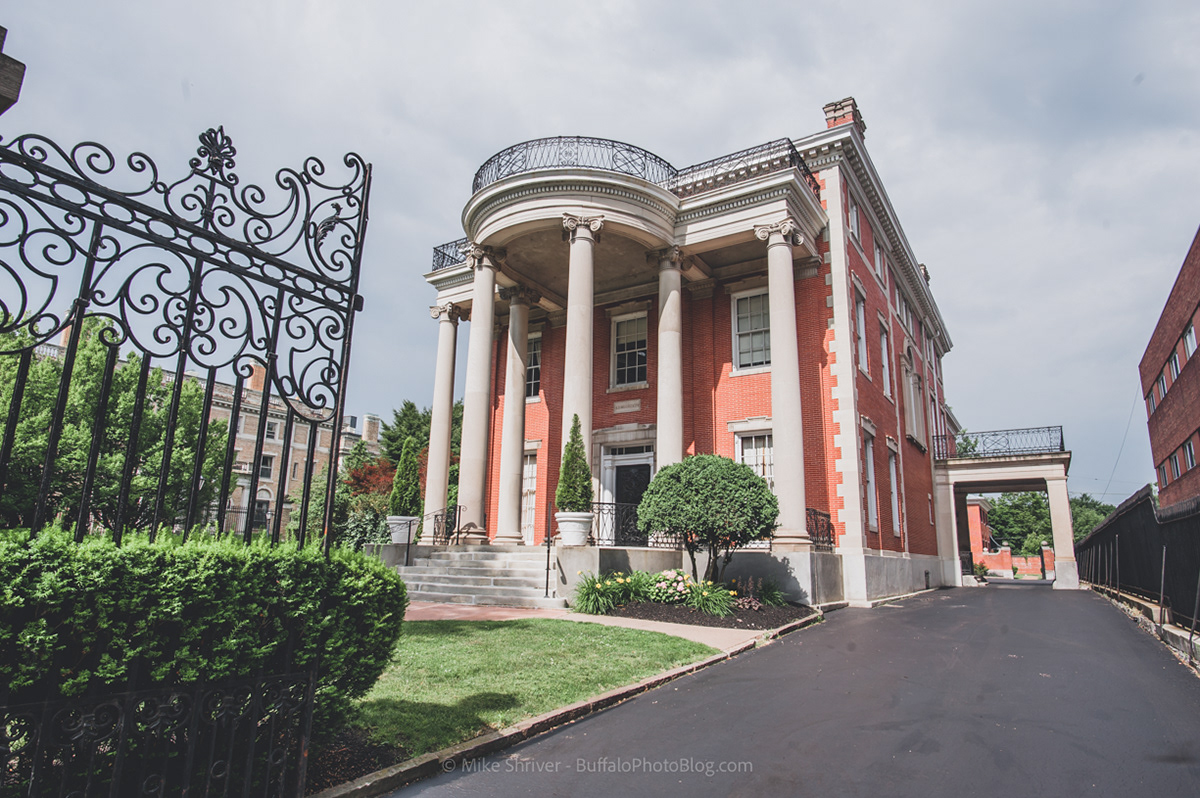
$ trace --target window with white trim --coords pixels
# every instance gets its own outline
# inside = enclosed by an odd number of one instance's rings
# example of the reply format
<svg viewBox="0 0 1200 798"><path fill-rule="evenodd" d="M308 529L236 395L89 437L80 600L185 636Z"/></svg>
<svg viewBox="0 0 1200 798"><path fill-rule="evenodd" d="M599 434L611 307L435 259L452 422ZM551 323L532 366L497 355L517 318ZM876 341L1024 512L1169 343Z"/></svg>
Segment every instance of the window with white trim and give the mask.
<svg viewBox="0 0 1200 798"><path fill-rule="evenodd" d="M848 212L849 228L850 232L855 239L859 239L860 234L859 219L859 213L858 206L853 197L849 197Z"/></svg>
<svg viewBox="0 0 1200 798"><path fill-rule="evenodd" d="M527 343L527 356L525 396L529 399L538 397L540 390L540 363L542 339L540 334L529 336Z"/></svg>
<svg viewBox="0 0 1200 798"><path fill-rule="evenodd" d="M766 292L745 295L735 295L733 299L734 353L734 369L738 370L765 366L771 364L769 298Z"/></svg>
<svg viewBox="0 0 1200 798"><path fill-rule="evenodd" d="M612 369L614 386L619 386L643 384L647 381L647 316L643 313L632 316L614 318L613 323Z"/></svg>
<svg viewBox="0 0 1200 798"><path fill-rule="evenodd" d="M1183 445L1182 449L1185 468L1185 471L1190 470L1195 467L1195 458L1193 442L1189 440Z"/></svg>
<svg viewBox="0 0 1200 798"><path fill-rule="evenodd" d="M865 312L865 299L855 291L855 312L856 342L859 368L869 373L869 365L867 352Z"/></svg>
<svg viewBox="0 0 1200 798"><path fill-rule="evenodd" d="M1171 375L1172 381L1178 379L1180 371L1179 359L1177 351L1171 355L1168 361L1168 365Z"/></svg>
<svg viewBox="0 0 1200 798"><path fill-rule="evenodd" d="M765 479L770 487L774 489L773 476L773 442L771 433L752 434L738 435L737 442L738 461L751 467L757 474Z"/></svg>
<svg viewBox="0 0 1200 798"><path fill-rule="evenodd" d="M1152 415L1156 409L1156 405L1153 387L1150 392L1147 394L1146 399L1148 411L1148 415Z"/></svg>
<svg viewBox="0 0 1200 798"><path fill-rule="evenodd" d="M1170 467L1172 480L1177 480L1181 474L1178 455L1174 453L1169 456L1168 460L1170 465Z"/></svg>
<svg viewBox="0 0 1200 798"><path fill-rule="evenodd" d="M875 270L878 276L886 282L886 259L883 248L877 241L874 246L875 262Z"/></svg>
<svg viewBox="0 0 1200 798"><path fill-rule="evenodd" d="M259 477L262 479L272 479L274 459L274 455L262 455L260 460L259 469Z"/></svg>
<svg viewBox="0 0 1200 798"><path fill-rule="evenodd" d="M896 453L889 449L888 454L888 463L890 486L891 513L892 515L892 529L895 537L901 537L901 529L899 503L899 494L897 460Z"/></svg>
<svg viewBox="0 0 1200 798"><path fill-rule="evenodd" d="M921 377L915 371L912 364L911 355L905 355L904 400L905 424L907 435L924 447L925 444L924 399Z"/></svg>
<svg viewBox="0 0 1200 798"><path fill-rule="evenodd" d="M892 389L890 373L890 339L886 327L881 326L880 331L881 361L881 375L883 383L883 389L885 396L892 397Z"/></svg>
<svg viewBox="0 0 1200 798"><path fill-rule="evenodd" d="M279 436L278 422L269 420L266 423L266 429L265 438L271 440L277 440Z"/></svg>
<svg viewBox="0 0 1200 798"><path fill-rule="evenodd" d="M1159 400L1161 403L1167 392L1167 387L1165 379L1165 375L1160 373L1156 381L1159 393Z"/></svg>
<svg viewBox="0 0 1200 798"><path fill-rule="evenodd" d="M1159 484L1160 489L1164 488L1167 484L1166 469L1165 464L1160 464L1157 469Z"/></svg>
<svg viewBox="0 0 1200 798"><path fill-rule="evenodd" d="M1189 358L1197 351L1197 342L1194 325L1189 325L1184 332L1183 339L1185 356Z"/></svg>
<svg viewBox="0 0 1200 798"><path fill-rule="evenodd" d="M864 479L863 485L866 498L868 528L872 531L878 531L878 514L877 499L875 489L874 462L873 450L874 444L874 436L864 432L863 441Z"/></svg>

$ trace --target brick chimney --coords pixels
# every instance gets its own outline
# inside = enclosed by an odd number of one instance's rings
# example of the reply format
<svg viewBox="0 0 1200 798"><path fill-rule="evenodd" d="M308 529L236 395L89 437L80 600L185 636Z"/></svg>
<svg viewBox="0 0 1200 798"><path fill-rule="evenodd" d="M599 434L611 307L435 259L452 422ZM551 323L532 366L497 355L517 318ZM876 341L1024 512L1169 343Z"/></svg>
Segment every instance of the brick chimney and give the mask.
<svg viewBox="0 0 1200 798"><path fill-rule="evenodd" d="M249 389L260 392L264 390L265 384L265 367L255 361L252 366L252 373L249 382Z"/></svg>
<svg viewBox="0 0 1200 798"><path fill-rule="evenodd" d="M363 438L369 444L378 444L381 424L381 420L378 415L367 413L364 417L364 429Z"/></svg>
<svg viewBox="0 0 1200 798"><path fill-rule="evenodd" d="M827 128L832 128L846 124L852 124L856 126L861 136L865 137L866 126L853 97L848 97L841 100L826 104L823 108L826 118Z"/></svg>

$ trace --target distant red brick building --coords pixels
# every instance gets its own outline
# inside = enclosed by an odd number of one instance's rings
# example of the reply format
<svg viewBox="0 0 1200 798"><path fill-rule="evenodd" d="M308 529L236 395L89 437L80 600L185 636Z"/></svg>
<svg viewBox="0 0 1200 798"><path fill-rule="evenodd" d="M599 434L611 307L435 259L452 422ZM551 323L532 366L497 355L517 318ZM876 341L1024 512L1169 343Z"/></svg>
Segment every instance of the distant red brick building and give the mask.
<svg viewBox="0 0 1200 798"><path fill-rule="evenodd" d="M633 506L657 469L695 453L718 453L749 464L771 483L782 508L773 550L797 560L814 549L809 511L830 514L846 599L856 602L954 581L960 564L953 541L941 552L935 522L932 437L948 431L940 360L952 345L930 287L930 273L914 254L864 143L865 125L852 98L825 106L827 129L799 139L784 139L680 170L647 151L618 142L572 137L527 142L499 153L481 167L463 216L467 239L438 248L427 280L438 290L439 350L425 511L445 507L456 321L471 317L458 493L464 520L479 527L493 542L537 544L554 528L553 503L565 430L579 414L599 502Z"/></svg>
<svg viewBox="0 0 1200 798"><path fill-rule="evenodd" d="M1185 258L1139 367L1148 416L1148 427L1158 484L1160 505L1168 506L1200 495L1200 470L1196 469L1196 458L1200 445L1200 360L1197 356L1197 329L1200 325L1200 230Z"/></svg>

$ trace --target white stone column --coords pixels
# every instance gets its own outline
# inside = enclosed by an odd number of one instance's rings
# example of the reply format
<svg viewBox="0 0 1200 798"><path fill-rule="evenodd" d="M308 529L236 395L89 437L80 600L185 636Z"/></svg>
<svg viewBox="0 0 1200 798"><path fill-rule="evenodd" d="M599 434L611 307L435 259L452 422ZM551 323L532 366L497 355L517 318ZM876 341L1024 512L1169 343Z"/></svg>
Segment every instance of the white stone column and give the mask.
<svg viewBox="0 0 1200 798"><path fill-rule="evenodd" d="M793 220L786 219L775 224L755 227L756 237L767 242L769 306L771 338L771 392L774 482L780 510L776 542L783 545L804 545L810 542L806 527L806 508L804 482L803 438L793 263L793 238L799 228Z"/></svg>
<svg viewBox="0 0 1200 798"><path fill-rule="evenodd" d="M438 346L431 415L431 422L424 504L424 513L435 513L446 509L451 447L454 384L458 321L463 315L462 310L451 302L431 308L431 316L438 321Z"/></svg>
<svg viewBox="0 0 1200 798"><path fill-rule="evenodd" d="M1054 477L1046 479L1054 547L1055 565L1055 580L1053 584L1054 589L1079 589L1078 571L1074 553L1074 538L1066 476L1062 477Z"/></svg>
<svg viewBox="0 0 1200 798"><path fill-rule="evenodd" d="M472 245L467 256L473 262L474 278L472 296L471 323L465 384L459 479L459 504L463 506L461 522L464 527L475 527L477 532L483 532L491 397L491 380L495 290L497 266L496 260L504 255L492 248ZM477 534L468 539L478 539Z"/></svg>
<svg viewBox="0 0 1200 798"><path fill-rule="evenodd" d="M521 508L525 434L525 403L529 306L539 298L536 293L519 286L501 289L500 298L509 302L510 310L505 379L505 394L499 480L499 504L495 544L519 544L523 542L521 531Z"/></svg>
<svg viewBox="0 0 1200 798"><path fill-rule="evenodd" d="M579 415L585 454L591 459L592 429L593 332L594 298L594 247L599 240L599 233L603 226L603 217L585 217L563 214L563 225L570 242L568 276L565 359L562 416L562 447L565 448L574 415Z"/></svg>
<svg viewBox="0 0 1200 798"><path fill-rule="evenodd" d="M658 340L656 442L656 460L658 469L681 461L684 453L683 420L682 335L681 278L680 264L682 257L678 247L671 247L648 255L658 263L659 272Z"/></svg>

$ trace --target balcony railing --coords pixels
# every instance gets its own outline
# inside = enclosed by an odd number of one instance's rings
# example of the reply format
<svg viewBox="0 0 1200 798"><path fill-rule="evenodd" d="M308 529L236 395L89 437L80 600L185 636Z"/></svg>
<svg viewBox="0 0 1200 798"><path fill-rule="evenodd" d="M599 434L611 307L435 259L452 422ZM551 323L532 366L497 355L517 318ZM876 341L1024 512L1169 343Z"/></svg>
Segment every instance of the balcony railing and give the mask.
<svg viewBox="0 0 1200 798"><path fill-rule="evenodd" d="M679 171L669 185L669 189L678 196L685 197L730 185L770 173L795 168L800 170L809 188L819 199L820 185L789 139L781 139L692 166Z"/></svg>
<svg viewBox="0 0 1200 798"><path fill-rule="evenodd" d="M473 193L511 175L544 169L578 167L607 170L635 176L657 184L665 184L673 178L678 171L662 158L641 148L613 140L576 136L563 136L538 139L518 144L501 151L487 160L476 173L473 183Z"/></svg>
<svg viewBox="0 0 1200 798"><path fill-rule="evenodd" d="M468 244L468 239L464 237L435 247L433 251L433 258L432 271L437 271L463 263L465 259L462 250Z"/></svg>
<svg viewBox="0 0 1200 798"><path fill-rule="evenodd" d="M936 459L1001 457L1034 454L1056 453L1065 451L1062 426L1042 427L976 432L960 432L957 436L947 435L934 435L934 449Z"/></svg>

